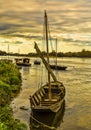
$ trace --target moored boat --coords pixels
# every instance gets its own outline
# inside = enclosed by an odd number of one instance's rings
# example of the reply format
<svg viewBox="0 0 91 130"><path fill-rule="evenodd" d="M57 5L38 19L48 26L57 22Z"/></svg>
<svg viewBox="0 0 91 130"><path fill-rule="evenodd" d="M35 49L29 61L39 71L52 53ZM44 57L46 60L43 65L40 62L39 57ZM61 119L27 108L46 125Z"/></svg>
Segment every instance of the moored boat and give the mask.
<svg viewBox="0 0 91 130"><path fill-rule="evenodd" d="M50 68L54 70L66 70L67 68L67 66L62 65L58 65L57 61L58 63L57 58L57 37L56 40L56 52L55 59L56 57L55 62L55 64L50 64Z"/></svg>
<svg viewBox="0 0 91 130"><path fill-rule="evenodd" d="M48 72L48 82L46 83L42 86L40 86L40 88L32 95L30 97L31 110L34 112L41 113L52 113L50 112L54 113L58 112L62 106L64 102L65 92L65 88L62 82L58 81L56 77L50 67L49 62L49 55L48 40L48 35L47 28L48 30L47 23L47 15L45 10L45 17L44 15L45 23L46 37L47 53L47 62L46 60L42 54L42 53L39 48L36 42L35 43L35 48L37 53L41 59L46 68ZM52 82L51 80L52 78Z"/></svg>
<svg viewBox="0 0 91 130"><path fill-rule="evenodd" d="M41 63L41 61L37 60L35 60L34 63L36 65L40 65Z"/></svg>
<svg viewBox="0 0 91 130"><path fill-rule="evenodd" d="M56 70L66 70L67 68L67 66L62 66L58 65L50 64L50 68Z"/></svg>
<svg viewBox="0 0 91 130"><path fill-rule="evenodd" d="M31 66L30 59L28 58L15 58L16 65L21 66Z"/></svg>
<svg viewBox="0 0 91 130"><path fill-rule="evenodd" d="M56 113L48 113L50 114L45 113L41 114L43 113L38 113L36 114L35 112L31 113L30 118L30 129L33 130L37 130L35 129L40 130L44 130L42 129L48 130L52 130L50 129L55 130L61 125L61 124L63 121L63 119L65 111L65 102L64 102L60 110L61 111L59 111Z"/></svg>

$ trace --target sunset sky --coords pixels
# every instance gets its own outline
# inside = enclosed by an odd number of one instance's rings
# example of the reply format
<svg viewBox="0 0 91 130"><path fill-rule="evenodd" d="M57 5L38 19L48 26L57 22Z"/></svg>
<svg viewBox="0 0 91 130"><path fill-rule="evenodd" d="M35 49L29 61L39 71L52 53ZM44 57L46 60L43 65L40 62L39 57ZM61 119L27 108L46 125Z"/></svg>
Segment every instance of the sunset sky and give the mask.
<svg viewBox="0 0 91 130"><path fill-rule="evenodd" d="M56 37L58 40L58 51L65 52L73 51L75 52L83 50L81 49L90 50L91 52L91 0L7 0L9 1L4 0L0 0L0 50L7 51L8 49L8 44L9 46L9 51L12 52L26 53L35 52L34 47L34 41L38 42L39 46L43 45L43 39L42 41L43 35L43 30L44 14L44 10L48 11L47 12L51 37L55 39ZM53 40L53 49L55 49L55 40Z"/></svg>

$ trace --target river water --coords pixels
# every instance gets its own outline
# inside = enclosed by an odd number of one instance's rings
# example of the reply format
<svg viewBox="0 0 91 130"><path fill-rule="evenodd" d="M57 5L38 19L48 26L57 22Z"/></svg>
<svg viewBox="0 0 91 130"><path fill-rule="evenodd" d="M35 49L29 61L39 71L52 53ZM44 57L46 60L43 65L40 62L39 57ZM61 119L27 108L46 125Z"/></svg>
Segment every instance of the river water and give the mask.
<svg viewBox="0 0 91 130"><path fill-rule="evenodd" d="M65 104L65 109L63 119L60 123L60 125L55 129L58 130L91 130L91 59L89 58L83 58L85 59L79 58L59 58L58 60L58 64L65 65L68 67L66 71L54 71L54 72L58 79L62 81L66 89ZM22 77L22 88L20 94L13 100L11 106L12 104L14 115L14 117L21 120L23 122L27 124L29 124L30 115L31 109L30 110L29 96L35 92L37 90L40 83L40 81L45 82L47 78L46 79L47 75L46 70L45 70L43 65L35 65L33 64L34 60L34 58L30 58L31 60L32 66L30 67L22 67L20 70ZM25 106L28 110L24 110L20 109L21 106ZM52 58L51 61L52 62L53 62Z"/></svg>

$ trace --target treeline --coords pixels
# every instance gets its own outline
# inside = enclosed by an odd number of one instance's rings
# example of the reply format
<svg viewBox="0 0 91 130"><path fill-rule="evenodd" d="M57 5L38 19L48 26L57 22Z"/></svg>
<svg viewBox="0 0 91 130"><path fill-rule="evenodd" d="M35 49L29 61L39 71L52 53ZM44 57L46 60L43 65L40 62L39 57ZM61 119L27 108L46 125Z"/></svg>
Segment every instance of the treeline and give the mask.
<svg viewBox="0 0 91 130"><path fill-rule="evenodd" d="M50 52L49 55L51 56L64 57L84 57L91 58L91 51L90 51L83 49L82 51L78 52L65 52L67 53L60 52L56 53L55 51ZM9 53L9 54L5 52L0 51L0 55L5 55L18 56L24 56L35 57L38 55L35 53L21 54L15 53ZM46 56L46 52L44 51L41 53L45 56Z"/></svg>
<svg viewBox="0 0 91 130"><path fill-rule="evenodd" d="M83 49L81 52L73 52L61 53L62 52L57 53L57 56L60 57L79 57L83 58L88 57L86 58L91 58L91 51L87 51Z"/></svg>
<svg viewBox="0 0 91 130"><path fill-rule="evenodd" d="M20 121L16 119L13 118L13 112L11 106L10 108L10 104L12 100L19 92L21 88L21 84L22 80L21 79L21 75L18 69L14 64L9 61L5 60L0 60L0 130L27 130L26 125L22 123L20 123Z"/></svg>

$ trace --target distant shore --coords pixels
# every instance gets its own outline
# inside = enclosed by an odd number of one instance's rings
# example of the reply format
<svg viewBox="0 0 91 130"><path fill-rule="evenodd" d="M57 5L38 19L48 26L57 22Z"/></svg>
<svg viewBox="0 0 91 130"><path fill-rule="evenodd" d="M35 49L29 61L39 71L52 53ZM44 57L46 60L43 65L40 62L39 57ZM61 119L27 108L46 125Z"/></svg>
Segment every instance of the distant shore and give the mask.
<svg viewBox="0 0 91 130"><path fill-rule="evenodd" d="M60 52L56 53L55 51L50 52L49 55L51 57L57 57L55 56L60 57L73 57L86 58L91 58L91 51L90 51L83 49L82 51L78 52L65 52L67 53ZM33 57L37 57L38 56L37 53L30 53L26 54L12 53L7 53L3 51L0 51L0 55L3 56L8 56L6 55L13 56L20 56ZM45 57L46 56L46 52L43 51L42 53Z"/></svg>

